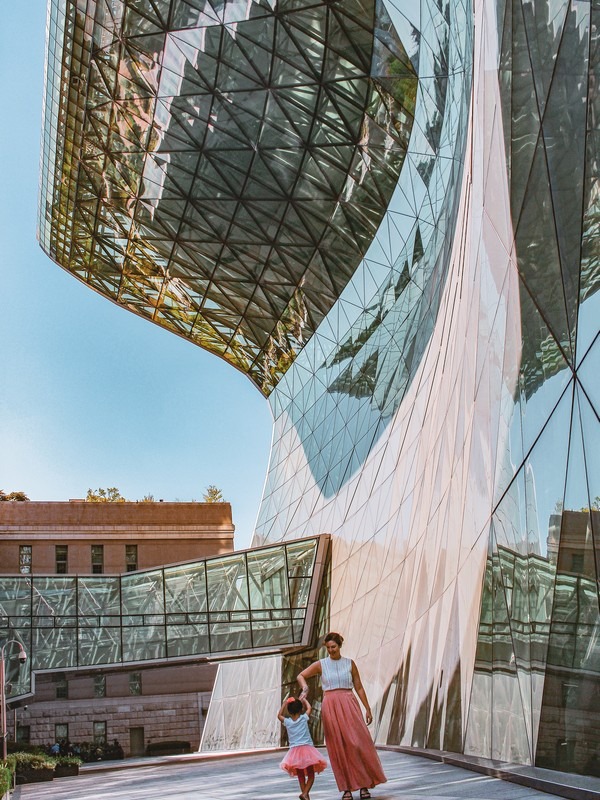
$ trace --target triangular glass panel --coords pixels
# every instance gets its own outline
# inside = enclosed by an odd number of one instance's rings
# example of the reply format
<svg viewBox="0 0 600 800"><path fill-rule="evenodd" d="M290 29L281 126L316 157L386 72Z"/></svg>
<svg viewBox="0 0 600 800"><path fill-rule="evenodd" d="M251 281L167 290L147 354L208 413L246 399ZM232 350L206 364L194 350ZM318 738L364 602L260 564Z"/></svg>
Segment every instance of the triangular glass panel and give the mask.
<svg viewBox="0 0 600 800"><path fill-rule="evenodd" d="M563 46L563 30L568 17L570 3L566 0L560 0L551 7L546 4L539 6L528 4L522 4L523 22L528 45L528 55L531 60L531 71L535 81L538 107L543 115L558 57L559 46ZM574 52L568 47L570 53Z"/></svg>

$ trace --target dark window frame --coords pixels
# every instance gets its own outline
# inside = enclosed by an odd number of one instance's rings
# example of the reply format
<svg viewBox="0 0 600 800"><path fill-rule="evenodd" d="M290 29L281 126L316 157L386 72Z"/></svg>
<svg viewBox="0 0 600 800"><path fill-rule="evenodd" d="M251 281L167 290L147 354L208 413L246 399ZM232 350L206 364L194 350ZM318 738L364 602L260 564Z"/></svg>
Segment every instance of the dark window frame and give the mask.
<svg viewBox="0 0 600 800"><path fill-rule="evenodd" d="M55 568L56 574L68 574L68 545L55 545ZM61 556L59 559L59 555Z"/></svg>
<svg viewBox="0 0 600 800"><path fill-rule="evenodd" d="M128 572L137 571L138 567L138 544L125 544L125 557L126 571Z"/></svg>
<svg viewBox="0 0 600 800"><path fill-rule="evenodd" d="M22 544L19 547L19 570L20 574L31 574L33 565L32 545Z"/></svg>
<svg viewBox="0 0 600 800"><path fill-rule="evenodd" d="M107 724L106 720L94 720L93 723L92 730L93 740L94 744L107 744ZM97 733L98 726L102 726L102 733Z"/></svg>
<svg viewBox="0 0 600 800"><path fill-rule="evenodd" d="M91 547L91 568L92 574L104 574L104 544L93 544Z"/></svg>

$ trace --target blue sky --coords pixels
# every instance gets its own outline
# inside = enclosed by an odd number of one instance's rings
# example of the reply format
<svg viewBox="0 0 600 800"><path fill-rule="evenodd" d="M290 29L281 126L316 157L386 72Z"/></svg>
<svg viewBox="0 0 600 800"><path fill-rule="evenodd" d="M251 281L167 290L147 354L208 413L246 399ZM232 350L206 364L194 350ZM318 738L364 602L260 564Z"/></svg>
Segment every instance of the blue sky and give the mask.
<svg viewBox="0 0 600 800"><path fill-rule="evenodd" d="M20 3L5 3L0 31L0 149L2 190L0 194L0 350L0 488L5 491L24 490L32 500L64 500L84 497L88 488L117 486L126 498L136 500L148 493L165 500L200 500L208 484L216 484L232 505L237 549L249 546L266 474L272 424L268 403L246 377L216 357L109 302L57 267L41 250L36 240L36 223L46 15L45 0L34 0L25 7Z"/></svg>

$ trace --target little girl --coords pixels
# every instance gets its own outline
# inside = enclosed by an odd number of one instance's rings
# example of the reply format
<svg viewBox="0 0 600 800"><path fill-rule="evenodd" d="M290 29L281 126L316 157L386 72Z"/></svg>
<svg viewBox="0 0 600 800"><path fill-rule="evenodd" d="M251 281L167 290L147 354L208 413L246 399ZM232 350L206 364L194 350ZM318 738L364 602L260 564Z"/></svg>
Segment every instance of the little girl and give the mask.
<svg viewBox="0 0 600 800"><path fill-rule="evenodd" d="M277 718L283 723L287 730L290 749L279 766L293 776L297 776L301 792L299 796L300 800L310 800L309 793L313 785L315 772L320 774L328 765L319 752L314 746L308 726L308 722L311 711L311 706L305 698L299 699L290 696L282 705ZM289 716L284 716L284 709L287 709Z"/></svg>

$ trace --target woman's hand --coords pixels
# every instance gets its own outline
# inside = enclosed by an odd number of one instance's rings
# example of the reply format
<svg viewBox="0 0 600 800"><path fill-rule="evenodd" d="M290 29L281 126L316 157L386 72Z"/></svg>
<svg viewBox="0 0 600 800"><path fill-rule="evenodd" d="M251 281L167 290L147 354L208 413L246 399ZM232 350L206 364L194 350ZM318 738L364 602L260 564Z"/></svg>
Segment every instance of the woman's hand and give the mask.
<svg viewBox="0 0 600 800"><path fill-rule="evenodd" d="M308 694L308 686L305 686L300 693L300 697L299 695L300 700L303 700L307 698Z"/></svg>
<svg viewBox="0 0 600 800"><path fill-rule="evenodd" d="M372 714L370 710L369 709L366 713L366 724L369 725L372 723L373 719Z"/></svg>

